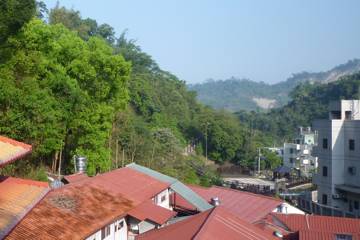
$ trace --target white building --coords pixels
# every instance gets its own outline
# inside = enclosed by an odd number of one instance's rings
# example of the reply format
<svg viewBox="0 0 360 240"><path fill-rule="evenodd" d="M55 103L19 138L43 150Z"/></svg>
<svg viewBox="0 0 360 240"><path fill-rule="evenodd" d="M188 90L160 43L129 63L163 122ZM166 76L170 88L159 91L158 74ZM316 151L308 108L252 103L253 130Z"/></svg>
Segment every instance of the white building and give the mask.
<svg viewBox="0 0 360 240"><path fill-rule="evenodd" d="M336 208L345 212L349 216L360 216L359 208L360 196L360 117L360 100L342 100L335 102L331 102L329 106L329 119L325 120L318 120L314 121L313 126L318 132L318 146L314 148L314 155L318 156L319 161L318 172L313 181L318 187L318 203Z"/></svg>
<svg viewBox="0 0 360 240"><path fill-rule="evenodd" d="M284 143L283 154L283 165L292 168L300 170L301 174L305 176L312 176L312 170L316 169L317 165L317 158L312 156L312 149L316 141L316 135L314 131L309 127L307 128L299 127L297 136L292 143Z"/></svg>

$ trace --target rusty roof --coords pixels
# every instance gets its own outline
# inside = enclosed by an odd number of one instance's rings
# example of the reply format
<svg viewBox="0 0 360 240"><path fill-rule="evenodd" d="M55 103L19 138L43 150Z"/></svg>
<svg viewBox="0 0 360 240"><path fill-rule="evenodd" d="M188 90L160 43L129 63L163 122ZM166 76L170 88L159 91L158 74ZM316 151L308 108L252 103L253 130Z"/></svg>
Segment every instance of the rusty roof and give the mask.
<svg viewBox="0 0 360 240"><path fill-rule="evenodd" d="M201 213L197 214L177 223L139 235L136 239L141 240L170 239L174 240L201 239L211 239L234 240L238 239L247 240L259 240L276 239L273 235L263 231L255 226L239 218L225 209L226 208L220 206Z"/></svg>
<svg viewBox="0 0 360 240"><path fill-rule="evenodd" d="M38 239L39 235L43 239L84 239L111 222L120 217L133 207L133 203L121 194L110 192L90 183L85 182L82 184L68 184L61 188L52 191L34 208L28 214L5 239Z"/></svg>
<svg viewBox="0 0 360 240"><path fill-rule="evenodd" d="M84 173L74 173L76 174L66 175L62 178L65 179L68 183L72 183L88 178L88 176Z"/></svg>
<svg viewBox="0 0 360 240"><path fill-rule="evenodd" d="M121 168L110 172L87 178L68 184L61 188L53 190L23 219L9 235L6 239L33 239L39 236L43 239L80 239L89 236L111 222L118 218L127 214L130 210L168 188L169 184L161 182L144 174L128 168Z"/></svg>
<svg viewBox="0 0 360 240"><path fill-rule="evenodd" d="M29 180L20 179L9 177L0 177L0 239L7 235L16 225L45 195L49 190L47 182L41 182Z"/></svg>
<svg viewBox="0 0 360 240"><path fill-rule="evenodd" d="M1 167L22 157L27 154L31 152L32 148L31 145L30 145L20 142L14 140L3 136L0 136L0 167Z"/></svg>
<svg viewBox="0 0 360 240"><path fill-rule="evenodd" d="M141 221L148 219L157 224L162 225L168 221L170 219L176 215L176 212L172 211L160 206L156 205L150 200L144 202L128 212L128 216L129 215Z"/></svg>
<svg viewBox="0 0 360 240"><path fill-rule="evenodd" d="M275 213L270 214L274 217L273 222L279 221L289 230L293 232L299 232L299 239L334 239L336 234L349 234L353 236L353 239L358 239L360 232L360 219L347 218L339 217L334 217L314 215L287 214Z"/></svg>
<svg viewBox="0 0 360 240"><path fill-rule="evenodd" d="M275 198L269 197L263 195L246 192L222 187L215 186L208 188L191 185L190 186L191 189L205 199L210 202L212 197L218 197L220 201L220 205L237 216L249 222L253 222L257 221L261 219L278 207L282 202L281 200ZM179 206L190 209L193 207L190 205L183 199L178 195L176 195L176 205Z"/></svg>

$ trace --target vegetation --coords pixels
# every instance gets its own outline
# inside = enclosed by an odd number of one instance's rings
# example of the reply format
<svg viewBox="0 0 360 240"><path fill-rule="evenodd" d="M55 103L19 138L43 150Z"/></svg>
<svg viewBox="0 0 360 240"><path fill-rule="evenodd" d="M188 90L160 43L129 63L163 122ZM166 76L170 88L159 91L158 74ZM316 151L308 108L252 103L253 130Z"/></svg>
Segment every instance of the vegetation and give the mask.
<svg viewBox="0 0 360 240"><path fill-rule="evenodd" d="M131 162L136 162L176 177L186 182L207 185L217 183L218 178L214 170L205 164L205 155L219 164L227 161L252 167L257 147L269 143L272 139L265 137L257 131L251 131L243 125L231 114L206 107L197 102L195 93L187 90L185 83L172 74L161 69L151 57L142 51L135 41L126 38L126 31L117 38L112 27L106 24L99 24L93 19L82 19L79 12L58 6L49 11L49 24L41 20L47 12L46 6L41 2L35 3L29 0L29 17L21 21L21 25L9 26L18 16L10 13L1 23L4 29L10 29L0 46L0 56L5 56L0 63L0 134L33 144L33 152L28 161L20 161L4 170L8 173L31 177L37 179L44 179L46 170L55 173L61 167L62 173L68 174L73 171L73 156L76 154L88 156L88 173L92 175L125 165ZM0 11L4 12L9 4L15 6L26 1L14 0L5 0ZM184 148L190 145L196 148L196 153L185 153Z"/></svg>
<svg viewBox="0 0 360 240"><path fill-rule="evenodd" d="M274 84L267 84L263 82L255 82L250 80L233 78L226 80L209 80L205 83L189 85L189 89L197 92L199 101L205 104L213 107L217 109L225 109L234 112L244 110L249 111L259 111L263 112L272 107L281 107L287 104L290 99L289 95L294 88L300 84L308 82L313 83L327 83L337 81L341 76L355 73L360 70L360 59L356 59L347 62L347 63L337 66L328 71L315 73L303 72L295 74L285 81Z"/></svg>

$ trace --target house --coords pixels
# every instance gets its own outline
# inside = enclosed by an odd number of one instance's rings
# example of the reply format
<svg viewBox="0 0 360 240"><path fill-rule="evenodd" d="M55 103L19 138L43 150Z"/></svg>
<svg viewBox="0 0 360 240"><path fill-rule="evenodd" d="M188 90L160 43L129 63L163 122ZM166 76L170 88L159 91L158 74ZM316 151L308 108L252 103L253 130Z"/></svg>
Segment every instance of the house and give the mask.
<svg viewBox="0 0 360 240"><path fill-rule="evenodd" d="M189 217L184 220L162 228L149 231L136 237L136 240L152 240L163 239L174 240L211 239L234 240L238 239L241 240L258 240L279 239L272 234L259 228L245 220L238 217L222 206L218 206L198 214Z"/></svg>
<svg viewBox="0 0 360 240"><path fill-rule="evenodd" d="M191 185L189 187L200 196L210 203L216 198L218 199L220 206L240 218L251 223L258 221L268 214L274 212L304 214L304 212L279 199L258 194L221 187L217 186L213 186L209 188ZM182 197L175 193L171 197L175 209L190 210L194 210L191 205L186 202Z"/></svg>
<svg viewBox="0 0 360 240"><path fill-rule="evenodd" d="M312 149L316 142L316 133L309 127L305 128L299 127L297 135L293 142L288 143L284 143L283 152L283 165L290 168L298 170L301 176L310 177L317 166L317 158L312 155Z"/></svg>
<svg viewBox="0 0 360 240"><path fill-rule="evenodd" d="M318 156L319 160L319 165L317 173L312 182L317 185L318 191L318 202L325 210L321 212L325 215L335 215L339 216L343 215L351 217L360 217L360 164L359 160L360 154L360 100L340 100L342 101L330 102L329 107L329 119L317 120L313 122L313 126L318 133L319 144L314 149L314 155Z"/></svg>
<svg viewBox="0 0 360 240"><path fill-rule="evenodd" d="M293 240L310 240L314 239L329 240L356 240L360 239L360 219L345 218L314 215L310 215L288 214L288 215L276 213L271 213L262 223L264 231L270 232L275 230L282 233L284 235L284 239Z"/></svg>
<svg viewBox="0 0 360 240"><path fill-rule="evenodd" d="M48 184L45 182L34 181L4 176L0 176L0 239L2 239L15 227L30 210L46 195L49 190ZM0 136L0 168L16 160L17 160L30 153L32 149L30 145L25 144L3 136Z"/></svg>

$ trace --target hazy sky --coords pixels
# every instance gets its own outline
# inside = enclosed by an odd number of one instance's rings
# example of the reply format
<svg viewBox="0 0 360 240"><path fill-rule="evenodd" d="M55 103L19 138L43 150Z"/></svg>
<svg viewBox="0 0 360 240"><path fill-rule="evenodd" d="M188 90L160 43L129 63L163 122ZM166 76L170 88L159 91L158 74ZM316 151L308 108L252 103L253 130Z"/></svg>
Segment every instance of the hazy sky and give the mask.
<svg viewBox="0 0 360 240"><path fill-rule="evenodd" d="M323 71L351 59L360 57L360 0L240 0L92 0L60 0L60 4L80 11L83 17L95 18L100 23L107 23L114 27L118 36L124 29L128 29L128 37L135 39L142 49L153 57L163 69L171 72L190 83L201 82L209 78L218 79L225 79L233 76L272 83L284 80L293 73L303 71ZM53 7L57 1L51 0L44 0L49 8Z"/></svg>

